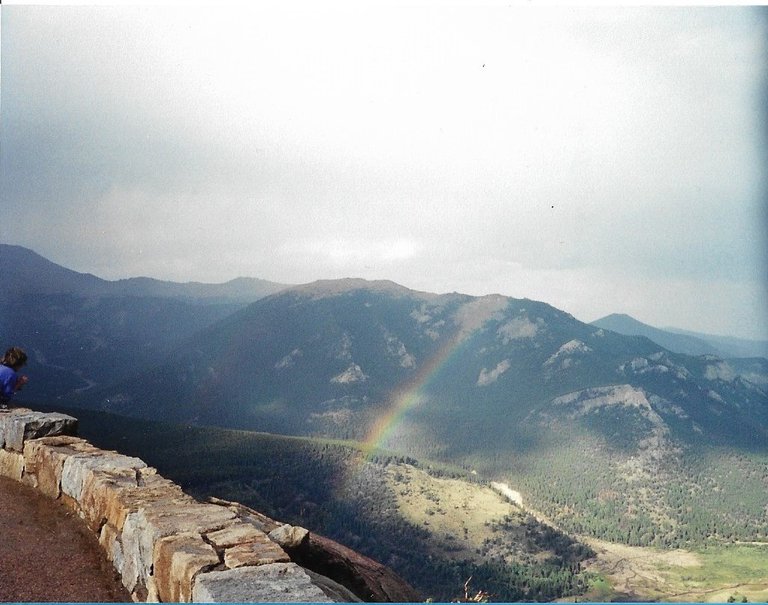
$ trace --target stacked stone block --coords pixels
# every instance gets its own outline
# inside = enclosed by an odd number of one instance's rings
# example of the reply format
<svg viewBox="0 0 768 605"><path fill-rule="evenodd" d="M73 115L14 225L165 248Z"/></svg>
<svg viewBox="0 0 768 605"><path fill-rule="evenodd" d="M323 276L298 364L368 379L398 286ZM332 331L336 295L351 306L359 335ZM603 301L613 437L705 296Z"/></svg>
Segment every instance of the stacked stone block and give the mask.
<svg viewBox="0 0 768 605"><path fill-rule="evenodd" d="M100 449L77 436L77 419L61 414L45 414L23 409L0 410L0 474L24 483L55 499L59 499L79 515L96 535L107 557L113 564L135 602L326 602L357 599L342 587L325 578L321 578L293 563L281 544L289 548L307 538L306 529L288 526L266 525L257 516L242 514L241 507L198 502L140 459Z"/></svg>

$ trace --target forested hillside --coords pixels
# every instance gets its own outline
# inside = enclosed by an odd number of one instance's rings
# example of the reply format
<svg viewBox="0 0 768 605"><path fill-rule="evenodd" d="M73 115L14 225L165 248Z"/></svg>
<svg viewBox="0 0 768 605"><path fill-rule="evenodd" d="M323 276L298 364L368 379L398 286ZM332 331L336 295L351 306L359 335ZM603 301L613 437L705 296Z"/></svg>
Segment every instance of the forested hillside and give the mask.
<svg viewBox="0 0 768 605"><path fill-rule="evenodd" d="M548 600L585 591L592 576L580 572L582 562L592 554L589 548L546 526L483 486L478 477L461 469L422 464L414 459L381 452L365 459L358 444L148 422L84 410L69 410L80 419L80 434L99 446L141 457L198 498L213 496L238 501L282 521L300 525L334 539L391 567L425 595L444 602L462 596L464 583L472 576L472 588L489 592L495 601ZM463 530L458 524L448 532L432 533L429 520L447 514L439 508L448 504L453 494L438 486L449 477L468 488L466 496L476 506L479 498L493 505L494 515L478 523L483 530ZM423 490L429 497L433 510L421 511L418 520L403 515L400 491ZM462 519L472 513L464 502ZM405 480L413 474L419 479Z"/></svg>

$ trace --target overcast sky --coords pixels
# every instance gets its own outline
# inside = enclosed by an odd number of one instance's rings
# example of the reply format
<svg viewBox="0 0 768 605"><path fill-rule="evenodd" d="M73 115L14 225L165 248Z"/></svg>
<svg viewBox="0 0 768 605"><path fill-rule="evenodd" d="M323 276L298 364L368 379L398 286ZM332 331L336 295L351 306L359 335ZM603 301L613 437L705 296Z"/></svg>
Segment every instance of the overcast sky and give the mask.
<svg viewBox="0 0 768 605"><path fill-rule="evenodd" d="M650 324L768 339L766 53L767 7L668 7L534 8L523 5L449 3L251 3L247 4L150 7L2 6L2 212L0 242L23 245L64 266L110 279L141 275L177 281L221 282L243 275L290 283L351 276L393 280L409 287L436 292L494 293L544 300L588 322L611 312L626 312Z"/></svg>

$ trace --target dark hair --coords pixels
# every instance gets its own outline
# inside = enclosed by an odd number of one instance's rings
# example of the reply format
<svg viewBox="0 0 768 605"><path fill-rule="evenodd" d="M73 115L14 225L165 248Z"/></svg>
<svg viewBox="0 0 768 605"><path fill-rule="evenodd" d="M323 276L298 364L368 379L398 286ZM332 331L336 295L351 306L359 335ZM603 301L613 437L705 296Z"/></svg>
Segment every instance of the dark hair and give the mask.
<svg viewBox="0 0 768 605"><path fill-rule="evenodd" d="M26 364L28 358L26 353L20 347L10 347L5 353L0 364L16 369Z"/></svg>

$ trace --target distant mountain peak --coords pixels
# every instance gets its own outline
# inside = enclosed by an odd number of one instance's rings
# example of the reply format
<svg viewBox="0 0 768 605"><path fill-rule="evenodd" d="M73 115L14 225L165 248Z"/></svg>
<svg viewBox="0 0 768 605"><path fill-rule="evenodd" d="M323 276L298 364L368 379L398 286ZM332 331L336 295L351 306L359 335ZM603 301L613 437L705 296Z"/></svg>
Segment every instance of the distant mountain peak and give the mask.
<svg viewBox="0 0 768 605"><path fill-rule="evenodd" d="M86 289L98 288L107 282L91 274L78 272L58 265L48 260L34 251L18 245L0 244L0 264L2 271L4 290L4 294L17 293L53 294L70 293L76 293Z"/></svg>
<svg viewBox="0 0 768 605"><path fill-rule="evenodd" d="M610 322L622 322L624 323L652 328L654 327L644 323L625 313L613 313L592 322L593 325L601 325Z"/></svg>
<svg viewBox="0 0 768 605"><path fill-rule="evenodd" d="M644 323L626 314L620 313L615 313L592 322L595 326L625 335L646 337L658 344L674 352L697 356L710 355L721 358L748 357L768 357L768 342L760 341L753 341L737 338L704 334L671 328L660 329Z"/></svg>
<svg viewBox="0 0 768 605"><path fill-rule="evenodd" d="M389 280L368 280L361 278L342 278L340 279L323 279L289 288L290 292L308 295L314 298L330 297L355 291L362 290L398 296L408 296L423 299L432 299L440 295L413 290Z"/></svg>

